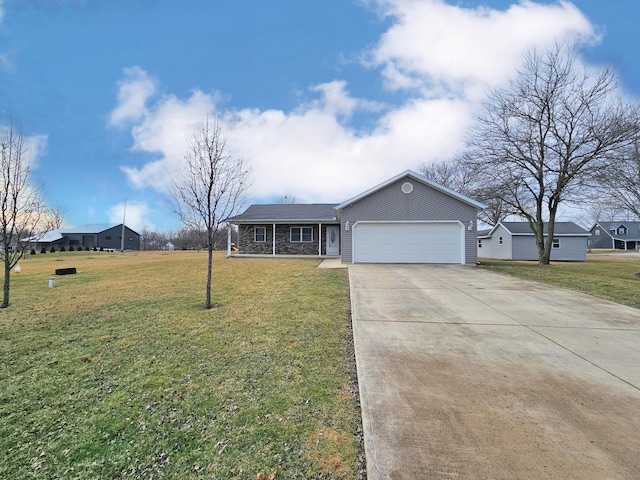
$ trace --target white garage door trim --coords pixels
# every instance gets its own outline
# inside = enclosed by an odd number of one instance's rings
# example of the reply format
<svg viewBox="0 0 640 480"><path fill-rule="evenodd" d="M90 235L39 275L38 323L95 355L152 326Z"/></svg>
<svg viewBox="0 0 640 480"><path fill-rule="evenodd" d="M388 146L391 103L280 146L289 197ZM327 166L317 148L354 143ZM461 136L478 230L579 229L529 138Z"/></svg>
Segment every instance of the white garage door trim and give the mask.
<svg viewBox="0 0 640 480"><path fill-rule="evenodd" d="M352 243L352 263L456 263L465 264L465 228L461 221L416 221L412 222L400 221L360 221L353 224ZM371 243L367 246L358 245L358 232L378 234L381 244ZM412 244L410 234L418 233L417 243ZM385 231L385 224L395 228ZM433 240L438 240L435 251ZM430 249L422 249L426 245L431 245ZM449 241L442 242L448 235ZM428 227L423 229L418 228L421 226ZM437 230L438 225L443 228ZM369 250L363 252L365 248ZM375 228L379 226L384 228Z"/></svg>

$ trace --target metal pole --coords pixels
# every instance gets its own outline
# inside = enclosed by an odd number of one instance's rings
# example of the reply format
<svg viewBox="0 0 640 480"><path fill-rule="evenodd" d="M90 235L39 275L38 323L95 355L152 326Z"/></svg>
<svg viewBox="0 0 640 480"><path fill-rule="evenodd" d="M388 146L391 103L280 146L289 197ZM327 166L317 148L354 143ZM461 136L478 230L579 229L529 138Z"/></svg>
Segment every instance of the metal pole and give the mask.
<svg viewBox="0 0 640 480"><path fill-rule="evenodd" d="M125 231L126 211L126 205L127 199L125 198L123 214L122 230L121 235L121 252L124 252L124 245Z"/></svg>

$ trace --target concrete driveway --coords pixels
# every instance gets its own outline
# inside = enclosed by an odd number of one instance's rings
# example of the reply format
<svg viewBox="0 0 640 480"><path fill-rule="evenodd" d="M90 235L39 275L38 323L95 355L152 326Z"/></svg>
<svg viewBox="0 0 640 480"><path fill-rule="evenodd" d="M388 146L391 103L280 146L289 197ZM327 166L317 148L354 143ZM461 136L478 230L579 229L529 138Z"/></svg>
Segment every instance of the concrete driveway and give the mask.
<svg viewBox="0 0 640 480"><path fill-rule="evenodd" d="M351 265L349 269L355 349L361 396L368 480L471 479L637 479L640 475L640 311L585 295L497 274L476 267L412 265Z"/></svg>

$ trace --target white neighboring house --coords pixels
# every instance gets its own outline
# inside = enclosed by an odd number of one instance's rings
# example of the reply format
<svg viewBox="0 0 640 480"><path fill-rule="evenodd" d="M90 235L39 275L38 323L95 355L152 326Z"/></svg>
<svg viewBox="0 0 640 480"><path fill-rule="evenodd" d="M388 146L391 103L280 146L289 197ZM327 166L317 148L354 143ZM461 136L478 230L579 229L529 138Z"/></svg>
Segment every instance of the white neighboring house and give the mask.
<svg viewBox="0 0 640 480"><path fill-rule="evenodd" d="M486 258L516 260L538 260L538 252L535 242L535 237L529 226L528 222L500 222L490 230L478 231L478 258ZM555 222L554 232L550 260L555 261L587 261L587 244L591 233L572 222ZM547 226L545 222L545 241Z"/></svg>

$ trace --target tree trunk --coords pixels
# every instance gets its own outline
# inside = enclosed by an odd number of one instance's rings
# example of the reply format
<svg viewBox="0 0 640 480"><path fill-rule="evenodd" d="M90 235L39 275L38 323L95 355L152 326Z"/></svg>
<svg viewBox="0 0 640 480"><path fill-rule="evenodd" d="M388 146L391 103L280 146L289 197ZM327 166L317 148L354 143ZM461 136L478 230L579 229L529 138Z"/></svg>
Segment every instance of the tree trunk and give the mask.
<svg viewBox="0 0 640 480"><path fill-rule="evenodd" d="M549 208L549 217L547 231L546 243L544 243L544 249L542 255L539 260L539 265L550 265L550 256L552 248L553 243L553 239L555 227L555 219L557 208L557 206Z"/></svg>
<svg viewBox="0 0 640 480"><path fill-rule="evenodd" d="M208 250L208 260L207 271L206 292L205 309L212 309L211 298L211 289L212 269L213 249L213 245L209 241Z"/></svg>
<svg viewBox="0 0 640 480"><path fill-rule="evenodd" d="M9 305L10 280L11 266L8 259L5 259L4 266L4 275L3 296L3 300L0 308L7 308Z"/></svg>
<svg viewBox="0 0 640 480"><path fill-rule="evenodd" d="M544 222L536 222L536 227L535 233L536 241L536 245L538 252L538 265L548 265L548 257L545 264L545 253L544 230Z"/></svg>

